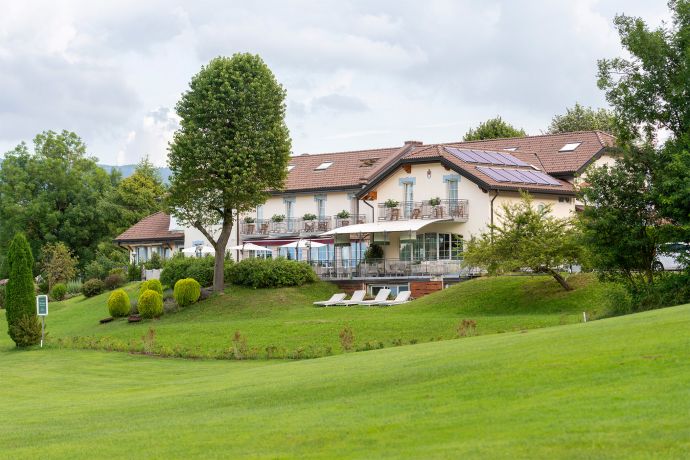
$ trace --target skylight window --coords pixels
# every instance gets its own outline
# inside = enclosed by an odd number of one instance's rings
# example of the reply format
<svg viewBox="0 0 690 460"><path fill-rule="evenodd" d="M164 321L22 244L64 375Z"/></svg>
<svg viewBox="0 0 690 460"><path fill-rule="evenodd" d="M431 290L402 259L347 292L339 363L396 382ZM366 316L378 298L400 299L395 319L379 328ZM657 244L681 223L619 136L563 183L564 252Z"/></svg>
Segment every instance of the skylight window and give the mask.
<svg viewBox="0 0 690 460"><path fill-rule="evenodd" d="M315 168L315 170L325 170L329 168L333 163L334 162L324 162Z"/></svg>
<svg viewBox="0 0 690 460"><path fill-rule="evenodd" d="M517 147L512 147L508 148L505 148L502 150L507 151L513 152L517 150Z"/></svg>
<svg viewBox="0 0 690 460"><path fill-rule="evenodd" d="M295 165L288 165L287 167L287 171L289 172L294 169Z"/></svg>
<svg viewBox="0 0 690 460"><path fill-rule="evenodd" d="M577 143L569 143L564 145L559 151L560 152L568 152L573 151L582 144L579 142Z"/></svg>

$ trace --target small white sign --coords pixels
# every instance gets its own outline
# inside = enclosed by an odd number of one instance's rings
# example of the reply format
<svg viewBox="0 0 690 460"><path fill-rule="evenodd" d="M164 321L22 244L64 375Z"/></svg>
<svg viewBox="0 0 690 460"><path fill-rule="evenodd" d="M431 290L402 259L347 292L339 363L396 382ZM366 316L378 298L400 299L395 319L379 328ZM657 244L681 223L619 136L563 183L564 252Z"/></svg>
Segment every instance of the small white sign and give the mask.
<svg viewBox="0 0 690 460"><path fill-rule="evenodd" d="M40 316L47 316L48 314L48 296L46 295L37 295L36 298L37 315Z"/></svg>

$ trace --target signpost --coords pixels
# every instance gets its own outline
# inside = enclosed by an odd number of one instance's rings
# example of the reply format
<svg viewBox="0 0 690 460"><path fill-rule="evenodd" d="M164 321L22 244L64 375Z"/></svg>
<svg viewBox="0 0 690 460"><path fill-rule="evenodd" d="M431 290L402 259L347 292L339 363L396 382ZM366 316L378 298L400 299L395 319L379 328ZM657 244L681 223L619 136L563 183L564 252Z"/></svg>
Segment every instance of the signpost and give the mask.
<svg viewBox="0 0 690 460"><path fill-rule="evenodd" d="M48 314L48 295L36 295L36 301L37 315L42 318L42 325L41 348L44 342L45 332L45 318Z"/></svg>

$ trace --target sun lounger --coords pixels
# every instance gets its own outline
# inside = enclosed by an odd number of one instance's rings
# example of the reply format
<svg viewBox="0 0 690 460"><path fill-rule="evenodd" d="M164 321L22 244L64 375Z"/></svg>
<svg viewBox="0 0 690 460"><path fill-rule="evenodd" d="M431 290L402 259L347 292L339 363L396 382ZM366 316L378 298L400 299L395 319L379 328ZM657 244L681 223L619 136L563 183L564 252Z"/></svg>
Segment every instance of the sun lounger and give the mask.
<svg viewBox="0 0 690 460"><path fill-rule="evenodd" d="M357 305L358 303L363 301L365 296L366 292L365 290L356 290L350 299L339 302L335 305L342 305L346 306Z"/></svg>
<svg viewBox="0 0 690 460"><path fill-rule="evenodd" d="M390 306L397 305L409 302L411 294L411 291L400 291L394 300L390 301L384 301L377 304L383 306Z"/></svg>
<svg viewBox="0 0 690 460"><path fill-rule="evenodd" d="M339 294L334 294L330 299L326 301L322 301L314 302L313 304L317 306L327 306L334 305L339 302L343 301L345 299L346 295L345 293L337 293Z"/></svg>
<svg viewBox="0 0 690 460"><path fill-rule="evenodd" d="M379 290L374 300L362 301L357 304L358 305L376 305L380 303L381 302L386 301L391 292L390 289L383 289Z"/></svg>

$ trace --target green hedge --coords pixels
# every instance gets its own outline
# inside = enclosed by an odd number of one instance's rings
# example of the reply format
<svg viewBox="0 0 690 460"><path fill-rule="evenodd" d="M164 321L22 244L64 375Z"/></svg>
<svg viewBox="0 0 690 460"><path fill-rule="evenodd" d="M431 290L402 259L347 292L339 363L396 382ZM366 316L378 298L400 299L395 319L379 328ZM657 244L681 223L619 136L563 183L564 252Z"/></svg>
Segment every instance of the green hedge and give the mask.
<svg viewBox="0 0 690 460"><path fill-rule="evenodd" d="M199 299L201 291L201 287L199 283L192 278L185 278L187 279L182 279L176 282L174 288L174 297L176 302L179 307L184 307L193 304Z"/></svg>
<svg viewBox="0 0 690 460"><path fill-rule="evenodd" d="M229 281L234 284L258 288L278 287L289 286L298 286L316 281L317 277L314 271L308 264L283 258L269 259L251 258L242 261L233 265L229 272Z"/></svg>
<svg viewBox="0 0 690 460"><path fill-rule="evenodd" d="M126 316L130 313L131 309L131 303L129 297L126 292L122 289L117 289L110 294L108 301L108 307L110 315L114 317L122 317Z"/></svg>
<svg viewBox="0 0 690 460"><path fill-rule="evenodd" d="M177 254L172 258L167 260L164 264L160 279L163 284L170 287L174 287L177 282L182 279L191 278L195 279L202 287L207 287L213 285L214 261L214 257L209 255L204 257L186 257L182 254ZM228 281L229 272L234 263L230 260L225 260L225 280Z"/></svg>
<svg viewBox="0 0 690 460"><path fill-rule="evenodd" d="M163 292L162 285L160 281L156 279L152 279L150 280L144 281L140 284L139 291L140 295L144 293L147 290L152 290L156 292L161 295Z"/></svg>
<svg viewBox="0 0 690 460"><path fill-rule="evenodd" d="M160 316L163 312L163 302L162 295L154 290L148 289L143 292L139 297L137 304L139 315L144 318L152 318Z"/></svg>

